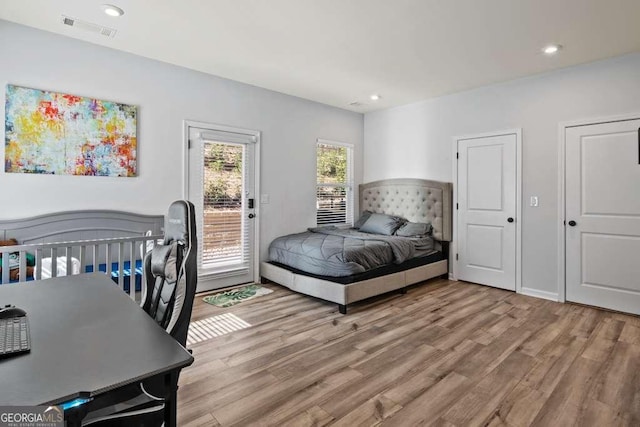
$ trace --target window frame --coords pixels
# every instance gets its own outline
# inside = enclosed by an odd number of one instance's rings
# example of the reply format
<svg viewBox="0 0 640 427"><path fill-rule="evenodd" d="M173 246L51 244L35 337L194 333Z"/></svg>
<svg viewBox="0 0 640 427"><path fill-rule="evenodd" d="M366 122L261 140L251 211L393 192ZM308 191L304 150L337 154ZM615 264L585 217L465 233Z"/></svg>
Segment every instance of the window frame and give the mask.
<svg viewBox="0 0 640 427"><path fill-rule="evenodd" d="M354 144L347 143L339 141L317 138L315 147L316 153L316 164L315 172L316 180L315 188L316 212L316 225L319 226L331 225L352 227L354 223L354 210L355 206L354 199L354 152L355 148ZM346 182L343 184L327 183L318 183L318 169L317 165L319 145L325 145L334 146L342 148L346 148L347 152L346 167ZM346 195L345 222L324 222L318 225L318 187L329 187L344 188Z"/></svg>

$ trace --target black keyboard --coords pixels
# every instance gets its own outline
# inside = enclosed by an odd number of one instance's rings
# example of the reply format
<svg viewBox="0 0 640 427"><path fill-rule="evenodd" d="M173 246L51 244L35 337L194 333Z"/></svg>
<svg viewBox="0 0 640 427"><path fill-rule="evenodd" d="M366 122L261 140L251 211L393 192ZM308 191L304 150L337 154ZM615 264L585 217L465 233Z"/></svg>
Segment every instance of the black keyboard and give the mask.
<svg viewBox="0 0 640 427"><path fill-rule="evenodd" d="M29 352L31 347L30 338L28 318L25 316L18 317L0 319L0 357L6 357L23 353Z"/></svg>

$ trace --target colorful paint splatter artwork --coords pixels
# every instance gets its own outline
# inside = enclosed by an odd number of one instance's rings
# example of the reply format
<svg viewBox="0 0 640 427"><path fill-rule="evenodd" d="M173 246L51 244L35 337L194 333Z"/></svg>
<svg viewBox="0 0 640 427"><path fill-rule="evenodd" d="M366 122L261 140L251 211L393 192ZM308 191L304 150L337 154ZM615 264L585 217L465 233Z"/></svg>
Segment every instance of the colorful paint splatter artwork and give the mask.
<svg viewBox="0 0 640 427"><path fill-rule="evenodd" d="M135 106L71 95L11 85L7 85L5 116L5 171L12 173L27 173L131 177L136 176L137 139L136 135L137 113Z"/></svg>

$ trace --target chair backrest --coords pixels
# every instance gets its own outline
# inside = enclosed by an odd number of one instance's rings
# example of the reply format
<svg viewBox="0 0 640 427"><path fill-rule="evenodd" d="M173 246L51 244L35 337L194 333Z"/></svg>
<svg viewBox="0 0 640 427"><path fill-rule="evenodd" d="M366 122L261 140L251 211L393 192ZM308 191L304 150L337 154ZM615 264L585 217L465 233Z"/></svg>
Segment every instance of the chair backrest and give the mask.
<svg viewBox="0 0 640 427"><path fill-rule="evenodd" d="M190 202L181 200L172 203L165 218L164 230L165 234L163 244L155 246L145 257L144 264L146 281L143 291L141 306L152 318L181 344L186 346L186 340L197 283L197 246L196 223L194 205Z"/></svg>

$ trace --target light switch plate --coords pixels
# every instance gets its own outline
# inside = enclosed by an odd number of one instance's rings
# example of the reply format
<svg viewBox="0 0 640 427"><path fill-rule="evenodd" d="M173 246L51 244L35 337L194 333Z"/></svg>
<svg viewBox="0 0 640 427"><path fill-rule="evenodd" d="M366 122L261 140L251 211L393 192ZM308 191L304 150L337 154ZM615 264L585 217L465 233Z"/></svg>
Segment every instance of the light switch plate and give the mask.
<svg viewBox="0 0 640 427"><path fill-rule="evenodd" d="M269 202L269 194L262 194L260 198L260 202L263 204L268 204Z"/></svg>
<svg viewBox="0 0 640 427"><path fill-rule="evenodd" d="M531 196L530 199L530 206L533 207L538 207L539 205L538 197L536 196Z"/></svg>

